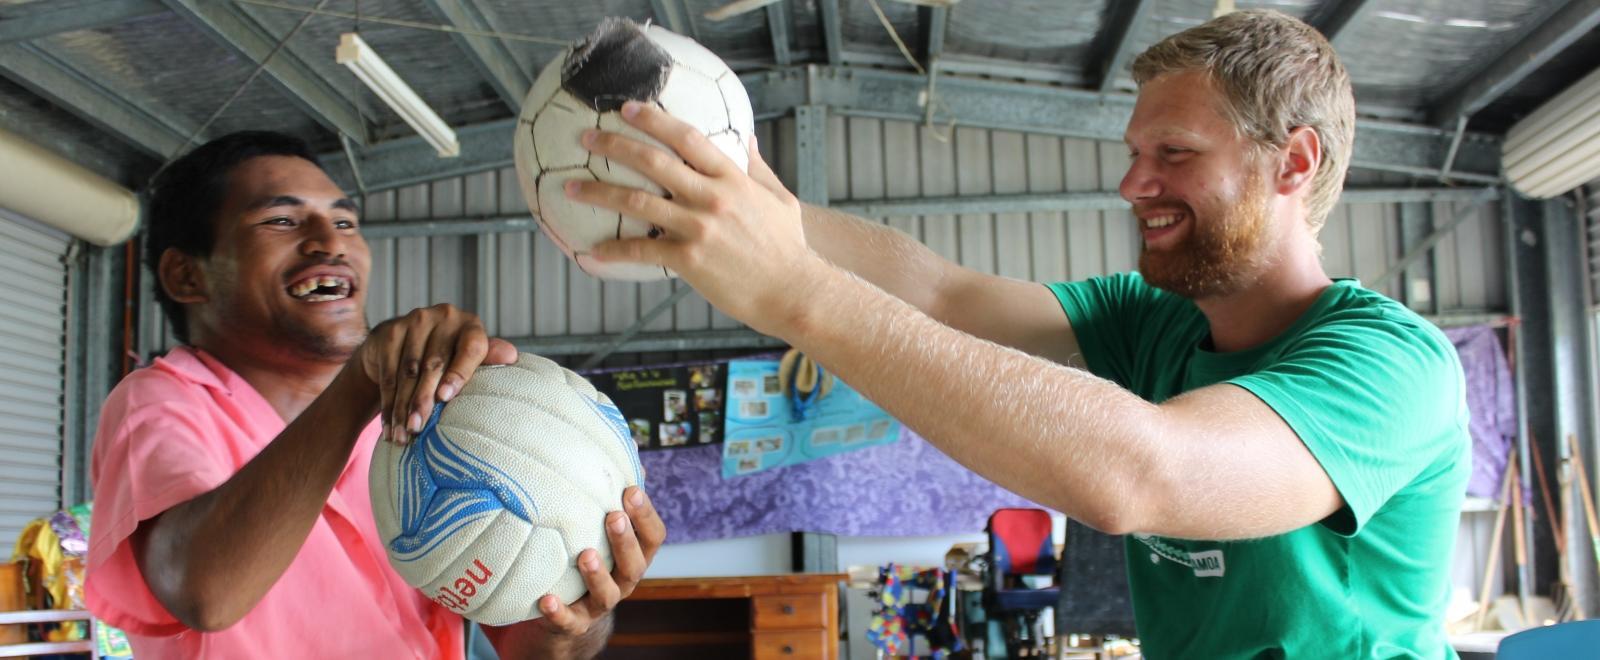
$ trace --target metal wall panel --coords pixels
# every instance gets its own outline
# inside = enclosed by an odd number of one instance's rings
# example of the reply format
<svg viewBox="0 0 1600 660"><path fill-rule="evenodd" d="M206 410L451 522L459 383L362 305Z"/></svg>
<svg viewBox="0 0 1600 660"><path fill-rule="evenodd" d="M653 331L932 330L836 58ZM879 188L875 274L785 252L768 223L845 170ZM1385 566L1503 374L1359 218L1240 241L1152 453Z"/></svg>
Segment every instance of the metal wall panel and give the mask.
<svg viewBox="0 0 1600 660"><path fill-rule="evenodd" d="M423 305L448 301L483 315L491 332L504 337L551 337L623 332L682 282L627 283L599 281L580 272L550 241L531 231L475 236L372 239L373 271L368 291L368 316L373 324ZM1127 149L1118 143L951 126L828 115L827 189L834 201L921 197L1116 190L1128 164ZM912 216L877 219L917 238L940 255L981 271L1037 281L1077 279L1135 268L1140 239L1128 210L1117 210ZM1497 207L1489 203L1438 246L1432 271L1411 269L1424 274L1406 300L1402 278L1393 278L1379 288L1422 311L1500 311L1506 306ZM524 214L527 210L514 169L508 169L374 194L365 203L368 227L392 221ZM1324 257L1330 275L1374 280L1405 253L1398 204L1364 203L1337 206L1323 231ZM740 328L693 292L645 328L646 332L695 331ZM756 133L763 155L787 184L796 181L794 121L787 118L758 124ZM1443 224L1460 208L1447 202L1432 205L1432 223ZM1352 176L1363 185L1384 182ZM171 341L158 334L157 348Z"/></svg>
<svg viewBox="0 0 1600 660"><path fill-rule="evenodd" d="M63 259L71 242L67 236L0 211L0 280L7 284L0 288L0 543L11 543L29 520L48 515L61 507L63 432L65 406L66 308L68 293L68 272Z"/></svg>

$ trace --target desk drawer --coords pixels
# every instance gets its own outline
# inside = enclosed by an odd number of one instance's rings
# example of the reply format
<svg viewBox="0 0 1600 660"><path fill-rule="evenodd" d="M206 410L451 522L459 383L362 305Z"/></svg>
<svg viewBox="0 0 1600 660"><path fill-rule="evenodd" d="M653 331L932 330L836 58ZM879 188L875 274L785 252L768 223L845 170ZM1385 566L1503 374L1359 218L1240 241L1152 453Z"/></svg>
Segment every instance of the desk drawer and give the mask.
<svg viewBox="0 0 1600 660"><path fill-rule="evenodd" d="M753 628L757 630L816 628L826 626L825 613L824 594L813 593L805 594L765 595L752 597Z"/></svg>
<svg viewBox="0 0 1600 660"><path fill-rule="evenodd" d="M835 653L828 651L828 641L825 629L799 631L755 632L753 639L753 659L758 660L820 659L833 657Z"/></svg>

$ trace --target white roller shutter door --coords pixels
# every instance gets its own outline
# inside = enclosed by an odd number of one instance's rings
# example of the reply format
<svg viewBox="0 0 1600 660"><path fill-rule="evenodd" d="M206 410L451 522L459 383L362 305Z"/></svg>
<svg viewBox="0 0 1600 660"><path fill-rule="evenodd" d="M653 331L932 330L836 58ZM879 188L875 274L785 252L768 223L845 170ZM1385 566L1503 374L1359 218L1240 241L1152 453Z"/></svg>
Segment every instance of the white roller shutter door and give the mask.
<svg viewBox="0 0 1600 660"><path fill-rule="evenodd" d="M30 520L49 514L61 506L66 328L68 273L63 259L71 242L68 236L0 210L0 554L8 558L20 528Z"/></svg>

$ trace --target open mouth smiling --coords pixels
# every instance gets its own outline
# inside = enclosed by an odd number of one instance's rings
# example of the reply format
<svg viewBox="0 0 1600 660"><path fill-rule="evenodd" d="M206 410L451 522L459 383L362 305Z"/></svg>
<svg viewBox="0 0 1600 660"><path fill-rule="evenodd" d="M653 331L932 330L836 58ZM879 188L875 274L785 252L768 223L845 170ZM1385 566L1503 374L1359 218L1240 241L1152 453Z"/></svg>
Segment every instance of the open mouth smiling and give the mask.
<svg viewBox="0 0 1600 660"><path fill-rule="evenodd" d="M307 302L325 302L341 300L348 298L353 289L350 278L334 275L313 275L297 281L286 288L286 292L292 297Z"/></svg>

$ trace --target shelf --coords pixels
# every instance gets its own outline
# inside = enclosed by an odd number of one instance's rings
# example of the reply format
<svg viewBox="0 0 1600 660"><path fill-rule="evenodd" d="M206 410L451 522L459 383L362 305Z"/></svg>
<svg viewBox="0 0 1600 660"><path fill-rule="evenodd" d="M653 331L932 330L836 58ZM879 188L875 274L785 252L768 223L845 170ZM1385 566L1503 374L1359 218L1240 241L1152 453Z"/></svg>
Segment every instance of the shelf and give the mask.
<svg viewBox="0 0 1600 660"><path fill-rule="evenodd" d="M94 653L96 643L92 639L64 642L38 642L4 645L0 645L0 657L21 657L45 654L78 653ZM45 623L72 621L92 621L92 614L86 610L24 610L0 612L0 625L11 625Z"/></svg>
<svg viewBox="0 0 1600 660"><path fill-rule="evenodd" d="M92 618L92 614L86 610L24 610L18 611L0 612L0 625L60 622L79 620L88 620Z"/></svg>
<svg viewBox="0 0 1600 660"><path fill-rule="evenodd" d="M62 642L46 642L9 645L0 645L0 657L19 657L43 654L72 653L92 653L94 649L94 642L89 640Z"/></svg>

